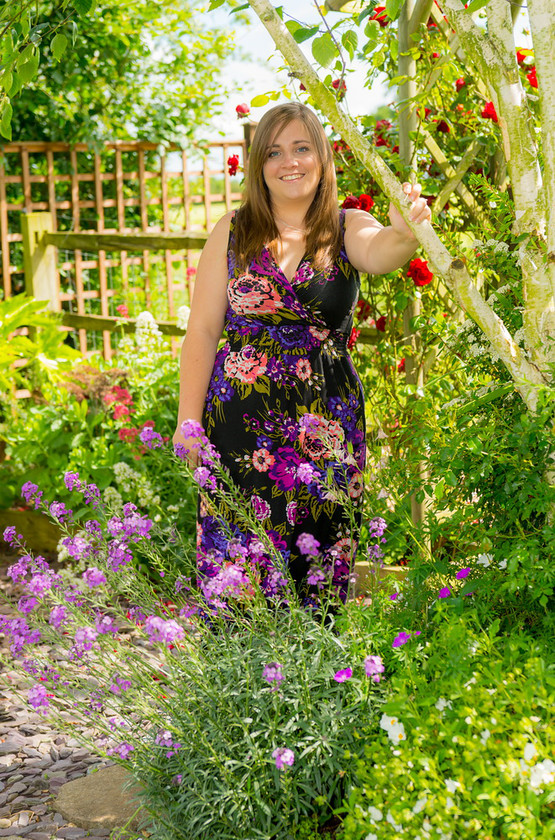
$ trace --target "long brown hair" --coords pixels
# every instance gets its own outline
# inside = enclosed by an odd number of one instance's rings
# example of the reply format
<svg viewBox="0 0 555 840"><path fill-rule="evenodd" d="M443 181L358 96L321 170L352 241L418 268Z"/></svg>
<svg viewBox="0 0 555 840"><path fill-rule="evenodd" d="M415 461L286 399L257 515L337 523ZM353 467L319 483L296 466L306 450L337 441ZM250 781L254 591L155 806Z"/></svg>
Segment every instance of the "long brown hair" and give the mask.
<svg viewBox="0 0 555 840"><path fill-rule="evenodd" d="M255 257L260 254L264 246L268 245L274 254L280 235L272 213L270 195L263 174L263 167L267 159L268 149L274 137L293 120L299 119L306 128L321 165L321 176L315 197L305 216L306 236L306 252L312 259L315 268L321 270L331 264L340 251L341 243L336 178L331 146L320 122L314 112L301 103L290 102L274 107L264 114L256 128L248 163L243 201L235 219L235 241L233 247L239 267L245 269Z"/></svg>

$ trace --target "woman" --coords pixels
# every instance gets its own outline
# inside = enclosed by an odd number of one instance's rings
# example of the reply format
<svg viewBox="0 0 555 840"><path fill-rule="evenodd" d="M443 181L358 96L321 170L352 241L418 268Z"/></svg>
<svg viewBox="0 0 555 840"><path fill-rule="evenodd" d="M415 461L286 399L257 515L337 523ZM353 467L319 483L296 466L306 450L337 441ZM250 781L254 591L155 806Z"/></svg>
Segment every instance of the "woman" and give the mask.
<svg viewBox="0 0 555 840"><path fill-rule="evenodd" d="M287 103L268 110L258 125L252 146L241 208L224 216L212 231L200 259L190 317L182 350L179 419L173 442L192 447L180 428L185 418L200 421L235 482L249 499L252 511L287 564L299 590L320 588L330 581L344 598L359 530L365 453L363 392L346 347L360 290L359 271L378 275L401 267L415 252L418 243L395 207L389 207L391 226L385 227L363 210L339 210L331 146L314 112L300 103ZM263 586L270 595L278 591L283 578L252 533L230 511L210 512L201 498L198 526L198 565L204 575L216 575L223 565L246 555L258 565ZM414 222L429 220L430 211L420 194L420 186L405 185ZM218 352L218 344L225 328L228 341Z"/></svg>

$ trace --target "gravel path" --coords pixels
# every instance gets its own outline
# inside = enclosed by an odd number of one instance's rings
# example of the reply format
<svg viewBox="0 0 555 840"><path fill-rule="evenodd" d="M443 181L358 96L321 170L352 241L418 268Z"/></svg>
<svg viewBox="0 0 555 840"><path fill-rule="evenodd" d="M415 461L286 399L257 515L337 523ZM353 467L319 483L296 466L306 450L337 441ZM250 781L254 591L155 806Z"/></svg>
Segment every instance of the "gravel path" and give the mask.
<svg viewBox="0 0 555 840"><path fill-rule="evenodd" d="M69 736L52 731L48 722L24 702L25 691L34 681L11 669L11 654L4 638L0 635L0 838L28 838L32 840L79 840L86 837L92 840L110 837L110 830L85 830L67 822L54 808L54 800L62 784L113 763L93 755ZM0 560L0 614L13 614L5 599L12 596L10 583L5 574L7 567L15 561L15 556L1 555Z"/></svg>

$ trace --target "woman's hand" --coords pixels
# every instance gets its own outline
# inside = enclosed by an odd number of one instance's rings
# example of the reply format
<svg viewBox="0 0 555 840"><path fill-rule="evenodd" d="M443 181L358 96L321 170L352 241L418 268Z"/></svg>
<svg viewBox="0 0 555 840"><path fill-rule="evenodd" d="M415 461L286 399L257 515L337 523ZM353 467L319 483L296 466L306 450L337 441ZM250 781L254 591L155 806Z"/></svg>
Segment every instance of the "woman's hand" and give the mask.
<svg viewBox="0 0 555 840"><path fill-rule="evenodd" d="M421 197L421 192L422 188L420 184L412 185L406 181L403 185L403 189L408 198L411 203L409 212L411 221L418 223L431 220L431 211L425 199ZM388 213L392 228L400 235L410 239L415 240L414 234L406 223L398 209L391 202Z"/></svg>

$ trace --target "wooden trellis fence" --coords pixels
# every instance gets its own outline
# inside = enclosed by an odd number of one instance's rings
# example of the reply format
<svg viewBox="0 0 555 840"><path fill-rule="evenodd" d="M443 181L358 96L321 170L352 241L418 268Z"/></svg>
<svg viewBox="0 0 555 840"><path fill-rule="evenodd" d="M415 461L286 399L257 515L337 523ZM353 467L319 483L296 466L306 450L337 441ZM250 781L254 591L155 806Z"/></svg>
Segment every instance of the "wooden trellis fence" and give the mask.
<svg viewBox="0 0 555 840"><path fill-rule="evenodd" d="M82 144L27 142L6 144L0 151L0 220L1 272L4 297L25 289L22 216L47 211L52 233L57 235L57 256L54 261L55 289L47 294L55 310L112 320L117 303L127 303L131 314L148 307L158 319L175 318L176 308L190 300L196 257L204 239L191 237L175 251L175 244L164 249L164 239L139 249L112 248L108 238L87 251L87 237L79 245L64 243L58 234L84 232L106 235L163 234L209 231L214 220L241 198L237 183L228 173L227 158L236 153L244 164L250 126L246 126L245 138L208 144L208 152L196 162L176 146L162 152L155 144L144 142L113 142L96 151ZM78 333L79 349L84 352L91 350L91 334L81 327ZM110 329L102 329L102 350L105 357L112 355Z"/></svg>

